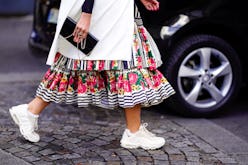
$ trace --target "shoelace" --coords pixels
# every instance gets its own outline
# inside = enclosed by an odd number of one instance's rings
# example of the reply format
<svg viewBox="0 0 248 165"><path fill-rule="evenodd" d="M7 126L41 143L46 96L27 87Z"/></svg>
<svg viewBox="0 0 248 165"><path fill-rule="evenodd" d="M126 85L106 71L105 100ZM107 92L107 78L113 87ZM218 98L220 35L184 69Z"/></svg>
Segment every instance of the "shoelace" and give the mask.
<svg viewBox="0 0 248 165"><path fill-rule="evenodd" d="M145 123L141 125L141 130L147 134L152 137L157 136L146 129L148 128L146 128L148 125L148 123Z"/></svg>
<svg viewBox="0 0 248 165"><path fill-rule="evenodd" d="M34 130L38 130L38 118L35 118L34 121Z"/></svg>

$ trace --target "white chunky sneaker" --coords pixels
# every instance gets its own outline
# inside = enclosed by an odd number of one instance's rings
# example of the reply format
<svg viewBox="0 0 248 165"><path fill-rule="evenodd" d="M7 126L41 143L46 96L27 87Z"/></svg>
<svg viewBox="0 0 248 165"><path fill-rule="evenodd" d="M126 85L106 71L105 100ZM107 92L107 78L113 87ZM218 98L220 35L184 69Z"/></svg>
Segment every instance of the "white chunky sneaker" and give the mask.
<svg viewBox="0 0 248 165"><path fill-rule="evenodd" d="M126 128L123 134L120 142L122 147L131 149L134 148L142 148L146 150L152 150L160 148L165 144L165 139L161 137L158 137L154 134L148 131L146 128L148 124L147 123L143 123L145 124L142 124L137 132L133 133L132 133L127 129Z"/></svg>
<svg viewBox="0 0 248 165"><path fill-rule="evenodd" d="M15 123L16 124L18 125L21 133L25 139L31 142L37 142L40 140L40 136L34 131L38 129L38 115L34 115L30 113L32 112L28 112L28 105L26 104L20 104L22 105L15 106L9 109L10 114Z"/></svg>

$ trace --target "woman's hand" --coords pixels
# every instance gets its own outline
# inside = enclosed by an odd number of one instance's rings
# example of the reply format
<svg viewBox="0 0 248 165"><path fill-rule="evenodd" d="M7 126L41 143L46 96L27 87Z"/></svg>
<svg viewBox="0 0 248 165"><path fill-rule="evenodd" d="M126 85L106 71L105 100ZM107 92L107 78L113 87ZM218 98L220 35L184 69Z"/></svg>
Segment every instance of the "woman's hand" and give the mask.
<svg viewBox="0 0 248 165"><path fill-rule="evenodd" d="M159 2L156 0L140 0L143 5L144 5L147 10L153 11L157 11L159 8Z"/></svg>
<svg viewBox="0 0 248 165"><path fill-rule="evenodd" d="M84 11L81 15L81 16L77 24L73 33L74 38L74 42L80 43L79 42L86 38L89 30L91 18L91 14L87 13L84 13Z"/></svg>

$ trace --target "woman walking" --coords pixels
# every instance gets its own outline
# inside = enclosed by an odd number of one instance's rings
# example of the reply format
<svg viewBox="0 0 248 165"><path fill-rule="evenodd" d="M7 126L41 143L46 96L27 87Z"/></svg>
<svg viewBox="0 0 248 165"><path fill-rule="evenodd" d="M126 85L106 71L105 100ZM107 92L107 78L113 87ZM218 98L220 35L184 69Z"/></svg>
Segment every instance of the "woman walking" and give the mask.
<svg viewBox="0 0 248 165"><path fill-rule="evenodd" d="M134 0L69 0L71 1L63 0L61 2L55 37L46 63L52 67L47 71L36 92L36 96L31 102L12 107L9 111L14 121L19 127L21 133L25 139L31 142L37 142L41 139L37 132L38 126L38 118L41 113L51 102L71 104L76 104L80 107L86 107L90 105L98 106L111 109L116 108L123 108L125 113L126 123L126 128L123 133L120 143L123 148L131 148L156 149L162 147L165 143L164 138L158 137L146 129L146 124L141 124L141 107L146 107L160 103L174 93L173 89L166 79L157 69L162 63L159 52L152 38L143 25L139 14L136 9L134 10ZM59 34L67 17L70 17L77 21L76 27L72 33L74 42L79 44L86 38L89 33L93 35L99 40L89 56L80 51ZM157 0L141 0L142 4L149 10L158 10L159 4Z"/></svg>

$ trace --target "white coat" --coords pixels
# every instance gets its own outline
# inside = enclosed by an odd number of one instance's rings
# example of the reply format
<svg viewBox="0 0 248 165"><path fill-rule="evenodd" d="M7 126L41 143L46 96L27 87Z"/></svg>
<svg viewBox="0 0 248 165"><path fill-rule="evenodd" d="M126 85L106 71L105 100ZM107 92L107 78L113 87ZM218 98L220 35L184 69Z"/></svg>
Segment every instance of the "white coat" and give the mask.
<svg viewBox="0 0 248 165"><path fill-rule="evenodd" d="M66 18L69 16L76 20L79 18L81 11L81 7L85 0L62 0L61 2L56 30L53 42L49 52L48 58L46 63L49 65L53 64L56 53L59 52L65 56L73 59L96 60L118 60L131 61L132 52L131 48L134 28L134 0L95 0L93 9L92 14L90 27L89 32L95 36L99 41L96 46L88 57L78 50L73 46L65 41L59 34Z"/></svg>

